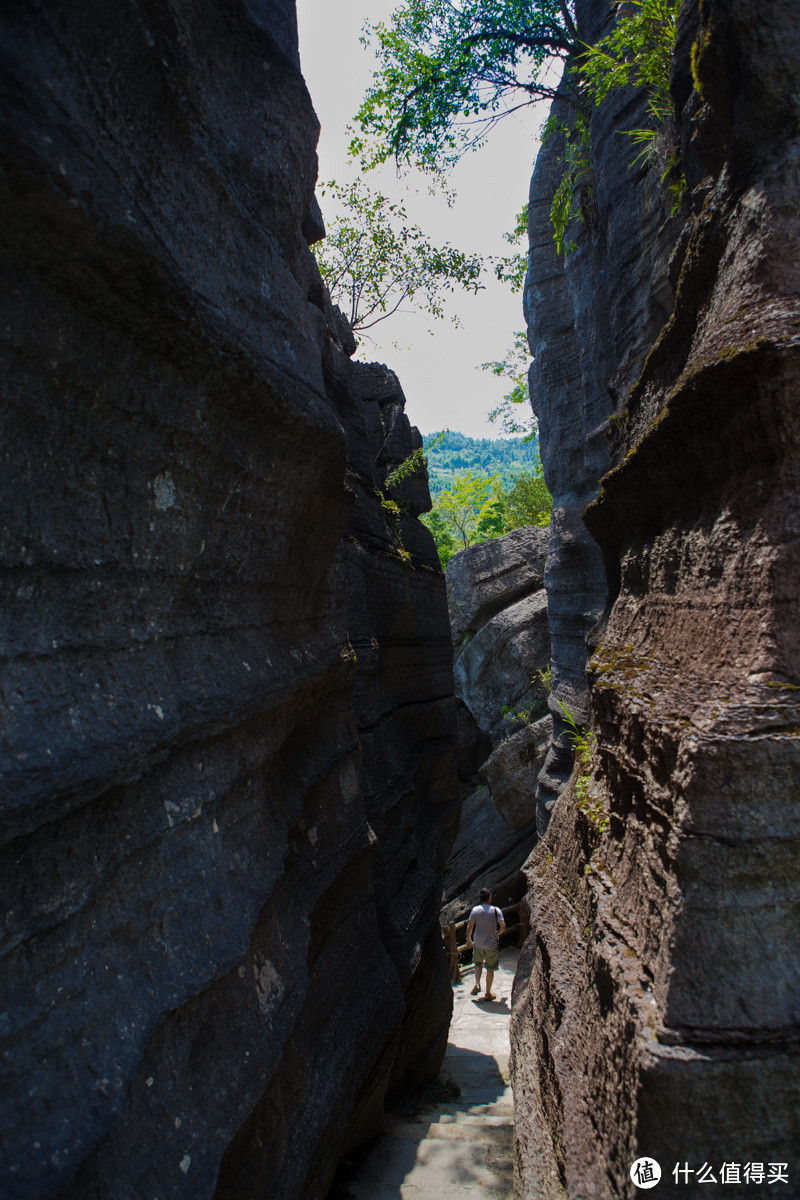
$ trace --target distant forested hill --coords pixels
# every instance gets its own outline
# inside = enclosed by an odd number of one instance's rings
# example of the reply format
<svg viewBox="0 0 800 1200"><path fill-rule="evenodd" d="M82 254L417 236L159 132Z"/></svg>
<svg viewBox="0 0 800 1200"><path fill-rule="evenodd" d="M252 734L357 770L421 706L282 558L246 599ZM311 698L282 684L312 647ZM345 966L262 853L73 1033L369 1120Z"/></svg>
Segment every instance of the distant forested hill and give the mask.
<svg viewBox="0 0 800 1200"><path fill-rule="evenodd" d="M431 445L440 434L423 435L424 450L427 459L431 494L436 496L458 476L466 474L484 476L499 475L504 482L508 482L521 471L529 471L538 465L538 440L527 442L522 437L499 439L475 439L458 432L447 431L440 443L432 450Z"/></svg>

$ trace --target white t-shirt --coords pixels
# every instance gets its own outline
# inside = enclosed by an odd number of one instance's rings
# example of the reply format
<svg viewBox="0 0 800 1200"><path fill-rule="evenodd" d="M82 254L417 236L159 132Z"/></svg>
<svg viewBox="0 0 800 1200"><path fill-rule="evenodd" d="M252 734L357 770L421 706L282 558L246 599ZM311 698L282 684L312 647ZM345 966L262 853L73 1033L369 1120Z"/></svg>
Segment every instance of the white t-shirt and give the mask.
<svg viewBox="0 0 800 1200"><path fill-rule="evenodd" d="M472 909L468 920L474 923L473 936L473 945L480 949L495 949L498 944L498 931L499 923L502 919L502 915L496 907L488 904L483 904Z"/></svg>

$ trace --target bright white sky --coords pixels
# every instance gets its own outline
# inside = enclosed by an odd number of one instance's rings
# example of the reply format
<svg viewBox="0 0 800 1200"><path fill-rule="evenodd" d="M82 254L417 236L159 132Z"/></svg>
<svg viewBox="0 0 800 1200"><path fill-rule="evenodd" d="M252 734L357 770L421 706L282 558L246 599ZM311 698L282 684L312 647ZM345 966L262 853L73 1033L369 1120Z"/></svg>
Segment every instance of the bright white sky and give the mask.
<svg viewBox="0 0 800 1200"><path fill-rule="evenodd" d="M479 368L481 362L502 359L523 324L520 293L514 294L487 271L484 290L474 296L458 289L449 299L450 310L458 312L463 327L455 328L449 320L431 321L422 314L400 313L369 331L375 344L363 339L358 357L384 362L397 372L406 396L408 417L426 434L446 427L476 437L500 437L500 430L485 418L511 386ZM502 256L512 251L501 235L514 227L516 215L526 202L540 123L546 113L540 107L504 117L483 149L467 155L453 172L451 183L458 195L451 209L443 198L410 192L407 184L397 180L393 166L371 173L366 182L394 198L403 198L411 220L420 225L435 242L449 242L467 251ZM359 42L364 21L386 20L400 0L297 0L301 66L322 127L319 146L320 180L351 181L359 171L347 162L347 124L353 119L377 65L374 58ZM323 200L323 214L331 217L330 201Z"/></svg>

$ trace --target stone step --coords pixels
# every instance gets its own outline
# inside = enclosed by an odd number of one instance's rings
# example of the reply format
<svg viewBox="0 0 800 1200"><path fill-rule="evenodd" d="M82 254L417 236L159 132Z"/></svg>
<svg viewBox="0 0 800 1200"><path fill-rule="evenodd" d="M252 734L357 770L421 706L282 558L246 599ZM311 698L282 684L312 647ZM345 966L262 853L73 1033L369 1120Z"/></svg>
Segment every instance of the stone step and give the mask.
<svg viewBox="0 0 800 1200"><path fill-rule="evenodd" d="M517 1195L514 1146L514 1098L508 1082L508 1010L495 1012L491 1006L475 1005L470 998L471 980L454 989L454 1018L442 1076L458 1087L458 1098L409 1113L395 1113L388 1121L385 1136L377 1140L343 1183L344 1191L335 1195L352 1200L479 1200L514 1200ZM508 955L504 994L509 992L515 958Z"/></svg>
<svg viewBox="0 0 800 1200"><path fill-rule="evenodd" d="M462 1090L460 1100L434 1106L431 1111L446 1112L460 1112L475 1115L487 1115L493 1113L497 1115L510 1115L513 1119L514 1111L513 1096L509 1090L507 1094L488 1102L484 1101L473 1101L465 1096Z"/></svg>
<svg viewBox="0 0 800 1200"><path fill-rule="evenodd" d="M377 1185L373 1187L364 1188L359 1184L350 1183L348 1187L347 1200L474 1200L518 1200L518 1191L511 1187L503 1188L498 1185L484 1185L472 1183L438 1184L434 1187L404 1183L400 1185Z"/></svg>
<svg viewBox="0 0 800 1200"><path fill-rule="evenodd" d="M495 1091L480 1088L470 1089L462 1087L459 1106L447 1105L448 1110L467 1111L475 1115L510 1115L513 1119L513 1098L509 1096L498 1096Z"/></svg>

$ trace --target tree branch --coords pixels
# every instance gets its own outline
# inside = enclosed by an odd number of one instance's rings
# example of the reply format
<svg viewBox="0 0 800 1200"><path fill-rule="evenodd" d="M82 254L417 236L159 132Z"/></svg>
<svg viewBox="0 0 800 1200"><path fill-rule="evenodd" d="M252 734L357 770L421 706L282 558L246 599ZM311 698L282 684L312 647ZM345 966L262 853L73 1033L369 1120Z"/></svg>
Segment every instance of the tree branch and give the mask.
<svg viewBox="0 0 800 1200"><path fill-rule="evenodd" d="M580 44L577 39L569 41L565 32L556 26L551 26L551 34L534 35L526 34L519 34L503 28L489 27L472 34L466 36L464 40L465 44L473 44L500 39L508 41L513 45L521 46L530 49L548 49L553 51L561 50L568 54L578 53L580 49Z"/></svg>
<svg viewBox="0 0 800 1200"><path fill-rule="evenodd" d="M564 22L565 27L569 35L577 45L580 45L580 40L574 23L565 0L559 0L559 5Z"/></svg>
<svg viewBox="0 0 800 1200"><path fill-rule="evenodd" d="M408 296L409 293L407 291L402 294L393 308L368 324L359 324L357 327L353 326L354 330L357 328L360 331L371 328L378 323L394 314L402 303ZM364 315L368 318L374 310L374 306Z"/></svg>

